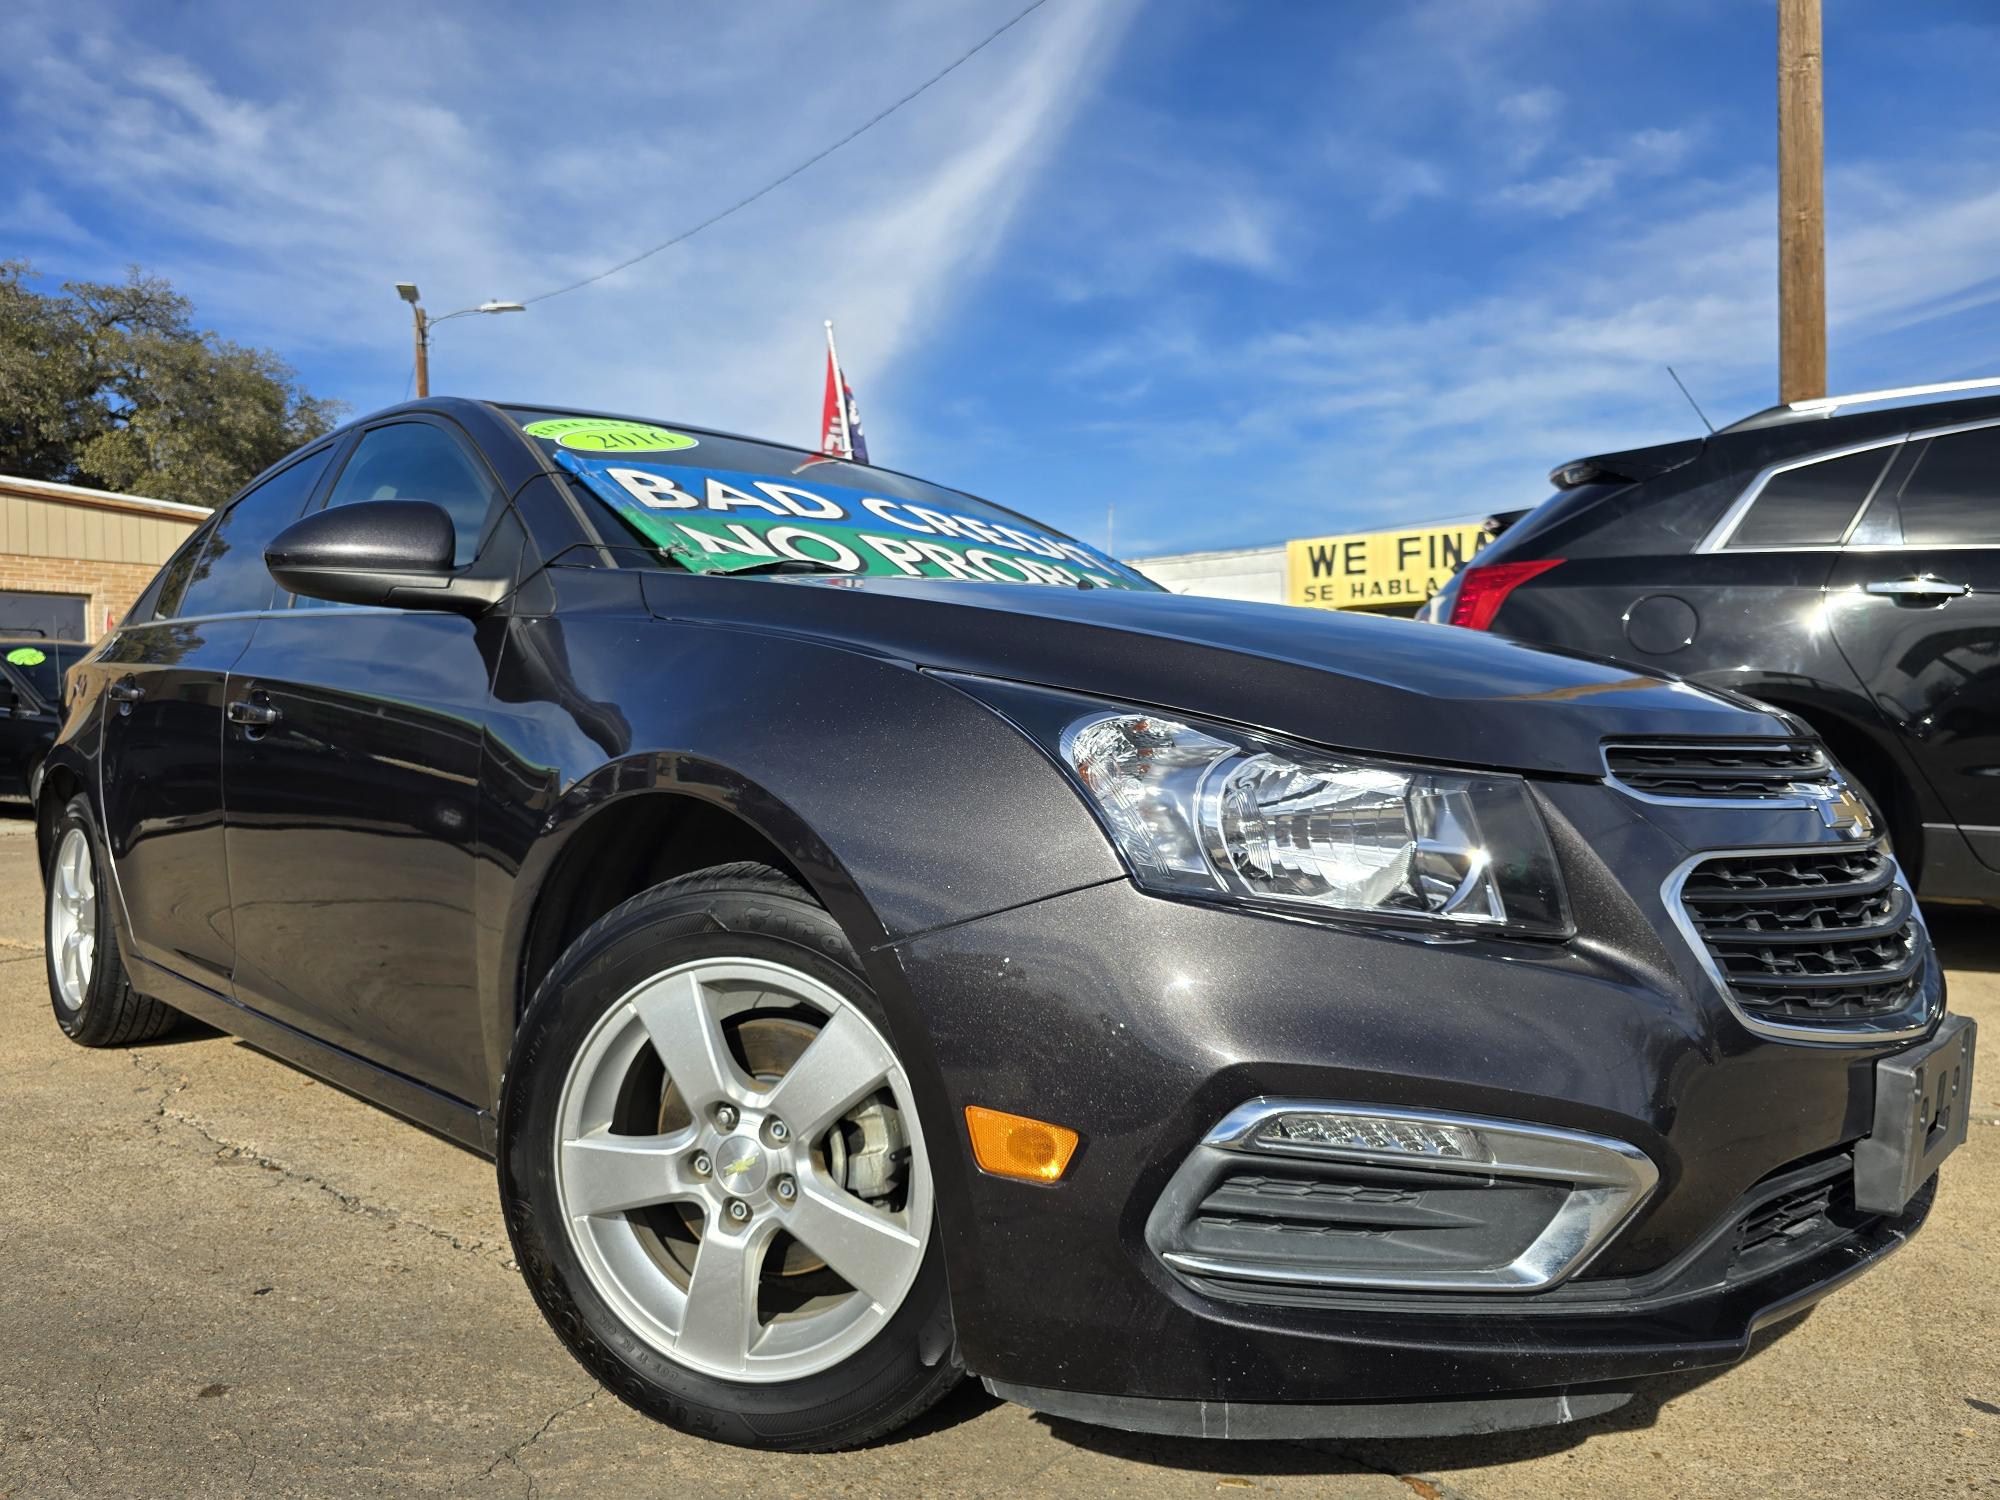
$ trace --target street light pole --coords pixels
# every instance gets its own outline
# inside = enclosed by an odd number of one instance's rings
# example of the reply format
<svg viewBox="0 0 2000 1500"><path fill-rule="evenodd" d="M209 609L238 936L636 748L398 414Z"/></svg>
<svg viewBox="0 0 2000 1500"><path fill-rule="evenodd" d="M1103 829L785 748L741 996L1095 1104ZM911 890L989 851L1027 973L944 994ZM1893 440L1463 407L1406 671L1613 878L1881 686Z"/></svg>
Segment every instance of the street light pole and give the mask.
<svg viewBox="0 0 2000 1500"><path fill-rule="evenodd" d="M491 299L484 303L446 314L433 321L420 304L418 288L412 283L395 283L399 296L413 307L415 350L414 369L415 393L420 399L429 396L428 343L432 327L449 319L477 313L524 312L525 306L520 302Z"/></svg>
<svg viewBox="0 0 2000 1500"><path fill-rule="evenodd" d="M413 305L415 332L415 393L420 399L429 396L428 357L428 326L425 311L420 305Z"/></svg>

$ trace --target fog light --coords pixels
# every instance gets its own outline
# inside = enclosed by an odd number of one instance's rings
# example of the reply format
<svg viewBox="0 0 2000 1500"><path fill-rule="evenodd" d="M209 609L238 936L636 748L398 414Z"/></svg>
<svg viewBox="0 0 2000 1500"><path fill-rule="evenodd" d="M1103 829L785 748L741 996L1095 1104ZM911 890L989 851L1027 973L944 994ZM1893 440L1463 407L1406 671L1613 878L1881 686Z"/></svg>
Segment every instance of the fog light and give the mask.
<svg viewBox="0 0 2000 1500"><path fill-rule="evenodd" d="M968 1131L977 1165L990 1174L1027 1181L1053 1183L1062 1177L1078 1145L1078 1133L1065 1127L1014 1114L970 1105L964 1109Z"/></svg>
<svg viewBox="0 0 2000 1500"><path fill-rule="evenodd" d="M1457 1124L1369 1115L1313 1112L1276 1114L1256 1132L1255 1143L1272 1147L1310 1150L1314 1148L1389 1156L1407 1156L1481 1163L1493 1160L1491 1151L1476 1129Z"/></svg>

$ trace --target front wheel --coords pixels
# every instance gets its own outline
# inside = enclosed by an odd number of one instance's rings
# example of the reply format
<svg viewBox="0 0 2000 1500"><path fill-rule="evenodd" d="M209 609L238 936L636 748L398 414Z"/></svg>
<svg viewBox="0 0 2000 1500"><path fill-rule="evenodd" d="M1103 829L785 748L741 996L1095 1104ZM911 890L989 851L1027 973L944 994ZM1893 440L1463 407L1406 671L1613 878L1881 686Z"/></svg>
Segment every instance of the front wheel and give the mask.
<svg viewBox="0 0 2000 1500"><path fill-rule="evenodd" d="M737 864L669 881L627 902L578 938L542 985L517 1034L500 1107L500 1178L509 1233L530 1288L555 1331L596 1378L637 1409L691 1433L741 1445L802 1451L854 1446L901 1426L942 1396L961 1378L934 1221L930 1168L909 1082L851 948L832 919L795 884L763 866Z"/></svg>

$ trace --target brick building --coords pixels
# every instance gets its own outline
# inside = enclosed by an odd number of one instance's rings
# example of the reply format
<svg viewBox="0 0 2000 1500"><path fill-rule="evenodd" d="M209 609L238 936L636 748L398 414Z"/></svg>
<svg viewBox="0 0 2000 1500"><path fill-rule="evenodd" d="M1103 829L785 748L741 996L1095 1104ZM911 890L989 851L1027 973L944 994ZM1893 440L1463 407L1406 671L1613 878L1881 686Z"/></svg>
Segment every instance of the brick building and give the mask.
<svg viewBox="0 0 2000 1500"><path fill-rule="evenodd" d="M0 475L0 636L38 632L51 638L93 641L119 621L160 566L209 512L199 507L57 483Z"/></svg>

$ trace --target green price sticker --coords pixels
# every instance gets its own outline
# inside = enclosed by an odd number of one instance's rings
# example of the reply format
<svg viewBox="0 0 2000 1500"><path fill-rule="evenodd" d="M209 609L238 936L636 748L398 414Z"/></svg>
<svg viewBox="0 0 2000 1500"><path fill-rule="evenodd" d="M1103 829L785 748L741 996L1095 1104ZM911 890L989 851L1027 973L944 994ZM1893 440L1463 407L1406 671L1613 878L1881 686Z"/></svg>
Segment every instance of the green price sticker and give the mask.
<svg viewBox="0 0 2000 1500"><path fill-rule="evenodd" d="M555 441L564 448L589 453L628 453L673 451L697 447L697 438L649 424L629 421L593 418L563 418L538 421L526 425L524 431L531 436Z"/></svg>
<svg viewBox="0 0 2000 1500"><path fill-rule="evenodd" d="M46 654L37 647L18 647L8 652L5 659L8 663L20 666L34 666L42 664L47 660Z"/></svg>

